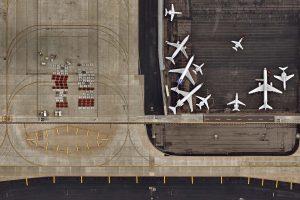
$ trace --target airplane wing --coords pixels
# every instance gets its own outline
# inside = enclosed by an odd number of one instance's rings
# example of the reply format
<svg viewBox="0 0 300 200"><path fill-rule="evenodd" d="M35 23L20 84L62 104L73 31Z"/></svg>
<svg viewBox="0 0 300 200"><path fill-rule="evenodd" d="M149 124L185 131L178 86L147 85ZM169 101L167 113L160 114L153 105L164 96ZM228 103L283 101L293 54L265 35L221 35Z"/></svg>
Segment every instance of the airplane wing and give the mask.
<svg viewBox="0 0 300 200"><path fill-rule="evenodd" d="M204 98L199 96L195 96L202 101L206 99Z"/></svg>
<svg viewBox="0 0 300 200"><path fill-rule="evenodd" d="M290 75L286 77L286 81L287 81L295 76L294 75L293 73L292 75Z"/></svg>
<svg viewBox="0 0 300 200"><path fill-rule="evenodd" d="M175 11L174 4L171 5L171 9L174 13Z"/></svg>
<svg viewBox="0 0 300 200"><path fill-rule="evenodd" d="M169 72L174 73L178 73L182 74L184 72L185 68L179 68L181 69L177 69L169 70ZM187 71L186 76L193 85L195 85L195 83L189 71Z"/></svg>
<svg viewBox="0 0 300 200"><path fill-rule="evenodd" d="M208 110L209 108L209 106L207 101L204 102L207 108Z"/></svg>
<svg viewBox="0 0 300 200"><path fill-rule="evenodd" d="M278 93L282 94L282 91L279 90L268 84L267 87L267 91Z"/></svg>
<svg viewBox="0 0 300 200"><path fill-rule="evenodd" d="M237 99L237 103L241 105L246 106L244 103L238 100Z"/></svg>
<svg viewBox="0 0 300 200"><path fill-rule="evenodd" d="M180 47L179 46L179 45L180 44L176 43L167 42L167 44L176 48Z"/></svg>
<svg viewBox="0 0 300 200"><path fill-rule="evenodd" d="M242 50L244 49L242 45L240 43L239 46Z"/></svg>
<svg viewBox="0 0 300 200"><path fill-rule="evenodd" d="M185 68L181 68L179 69L175 69L169 70L169 74L170 72L173 73L178 73L182 74Z"/></svg>
<svg viewBox="0 0 300 200"><path fill-rule="evenodd" d="M233 101L228 103L227 104L227 105L231 105L236 103L236 100Z"/></svg>
<svg viewBox="0 0 300 200"><path fill-rule="evenodd" d="M249 94L255 93L258 92L263 92L264 90L263 86L264 88L264 84L263 84L258 87L250 91Z"/></svg>
<svg viewBox="0 0 300 200"><path fill-rule="evenodd" d="M172 22L175 15L173 12L171 15L171 20Z"/></svg>
<svg viewBox="0 0 300 200"><path fill-rule="evenodd" d="M230 41L236 45L238 42L236 41Z"/></svg>
<svg viewBox="0 0 300 200"><path fill-rule="evenodd" d="M192 95L191 97L187 99L187 101L189 105L191 112L193 112L193 106L192 99Z"/></svg>
<svg viewBox="0 0 300 200"><path fill-rule="evenodd" d="M182 47L181 51L188 60L188 56L185 50L185 47Z"/></svg>
<svg viewBox="0 0 300 200"><path fill-rule="evenodd" d="M186 96L190 93L188 92L187 92L180 90L175 87L173 88L171 88L171 90L185 97Z"/></svg>
<svg viewBox="0 0 300 200"><path fill-rule="evenodd" d="M282 77L280 76L274 75L274 78L279 79L277 80L283 81Z"/></svg>
<svg viewBox="0 0 300 200"><path fill-rule="evenodd" d="M195 83L189 71L187 71L186 76L193 85L195 85Z"/></svg>

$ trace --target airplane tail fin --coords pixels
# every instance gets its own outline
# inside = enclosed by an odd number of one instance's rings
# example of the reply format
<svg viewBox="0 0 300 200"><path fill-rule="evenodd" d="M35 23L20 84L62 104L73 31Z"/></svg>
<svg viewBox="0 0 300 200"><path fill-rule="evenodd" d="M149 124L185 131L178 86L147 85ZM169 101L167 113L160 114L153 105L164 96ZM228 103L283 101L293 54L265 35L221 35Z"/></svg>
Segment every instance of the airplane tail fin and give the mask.
<svg viewBox="0 0 300 200"><path fill-rule="evenodd" d="M285 67L279 67L280 70L284 71L289 67L287 66Z"/></svg>
<svg viewBox="0 0 300 200"><path fill-rule="evenodd" d="M201 103L195 105L198 106L201 111L202 107L200 104Z"/></svg>
<svg viewBox="0 0 300 200"><path fill-rule="evenodd" d="M239 50L235 47L231 47L236 51L237 51Z"/></svg>
<svg viewBox="0 0 300 200"><path fill-rule="evenodd" d="M240 111L240 109L239 108L235 108L231 111Z"/></svg>
<svg viewBox="0 0 300 200"><path fill-rule="evenodd" d="M169 109L172 110L173 114L176 115L176 107L173 107L169 106Z"/></svg>
<svg viewBox="0 0 300 200"><path fill-rule="evenodd" d="M175 62L173 58L171 57L166 57L166 59L170 61L175 65Z"/></svg>
<svg viewBox="0 0 300 200"><path fill-rule="evenodd" d="M262 105L259 109L259 110L266 109L264 110L269 109L274 109L272 107L267 104Z"/></svg>
<svg viewBox="0 0 300 200"><path fill-rule="evenodd" d="M167 8L166 10L165 8L165 16L167 16L168 12Z"/></svg>

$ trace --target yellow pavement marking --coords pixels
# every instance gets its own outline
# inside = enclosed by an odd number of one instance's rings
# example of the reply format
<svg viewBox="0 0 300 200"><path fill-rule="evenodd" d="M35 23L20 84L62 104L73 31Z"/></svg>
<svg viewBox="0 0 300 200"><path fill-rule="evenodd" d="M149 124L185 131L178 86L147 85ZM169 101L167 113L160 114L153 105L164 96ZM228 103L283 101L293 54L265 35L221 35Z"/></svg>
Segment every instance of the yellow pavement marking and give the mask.
<svg viewBox="0 0 300 200"><path fill-rule="evenodd" d="M250 177L248 177L248 186L250 183Z"/></svg>
<svg viewBox="0 0 300 200"><path fill-rule="evenodd" d="M194 177L192 175L191 179L191 183L194 184Z"/></svg>
<svg viewBox="0 0 300 200"><path fill-rule="evenodd" d="M164 185L166 182L166 177L164 175L163 179Z"/></svg>
<svg viewBox="0 0 300 200"><path fill-rule="evenodd" d="M53 184L57 183L56 182L56 179L54 175L52 179Z"/></svg>
<svg viewBox="0 0 300 200"><path fill-rule="evenodd" d="M26 186L28 186L28 178L26 176L25 183L26 181Z"/></svg>
<svg viewBox="0 0 300 200"><path fill-rule="evenodd" d="M261 184L263 188L264 185L264 180L263 178Z"/></svg>
<svg viewBox="0 0 300 200"><path fill-rule="evenodd" d="M136 176L136 184L140 183L139 182L138 176Z"/></svg>
<svg viewBox="0 0 300 200"><path fill-rule="evenodd" d="M278 180L276 180L276 185L275 183L276 186L276 190L278 187Z"/></svg>
<svg viewBox="0 0 300 200"><path fill-rule="evenodd" d="M293 190L293 182L291 180L290 185L290 190Z"/></svg>
<svg viewBox="0 0 300 200"><path fill-rule="evenodd" d="M82 185L83 181L83 176L81 176L80 178L80 182Z"/></svg>
<svg viewBox="0 0 300 200"><path fill-rule="evenodd" d="M59 145L57 145L56 151L59 151Z"/></svg>
<svg viewBox="0 0 300 200"><path fill-rule="evenodd" d="M111 183L111 179L109 175L108 177L108 183L110 184Z"/></svg>
<svg viewBox="0 0 300 200"><path fill-rule="evenodd" d="M77 127L76 131L76 135L78 135L78 133L79 129Z"/></svg>

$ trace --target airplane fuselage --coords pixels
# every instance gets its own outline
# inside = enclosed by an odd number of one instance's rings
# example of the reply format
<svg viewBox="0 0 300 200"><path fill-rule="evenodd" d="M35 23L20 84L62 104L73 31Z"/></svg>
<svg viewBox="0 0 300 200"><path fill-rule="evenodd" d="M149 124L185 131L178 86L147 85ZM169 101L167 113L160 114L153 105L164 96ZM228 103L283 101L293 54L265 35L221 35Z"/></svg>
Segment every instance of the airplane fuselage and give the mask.
<svg viewBox="0 0 300 200"><path fill-rule="evenodd" d="M264 69L263 77L264 81L264 105L267 105L268 101L268 92L267 85L268 85L267 81L268 77L267 74L267 70L265 67Z"/></svg>
<svg viewBox="0 0 300 200"><path fill-rule="evenodd" d="M283 82L282 80L283 83L283 87L285 91L286 89L286 85L287 79L286 81L287 74L284 72L283 71L281 75Z"/></svg>
<svg viewBox="0 0 300 200"><path fill-rule="evenodd" d="M193 62L194 58L194 57L195 56L191 57L185 68L178 81L178 85L181 85L190 67Z"/></svg>

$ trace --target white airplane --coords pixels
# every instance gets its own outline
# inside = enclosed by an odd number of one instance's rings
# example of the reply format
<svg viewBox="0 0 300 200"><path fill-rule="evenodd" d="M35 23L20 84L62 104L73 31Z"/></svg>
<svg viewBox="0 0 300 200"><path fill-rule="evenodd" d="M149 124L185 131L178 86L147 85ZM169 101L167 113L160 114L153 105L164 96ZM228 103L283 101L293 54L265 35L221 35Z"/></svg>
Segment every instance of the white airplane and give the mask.
<svg viewBox="0 0 300 200"><path fill-rule="evenodd" d="M172 22L175 15L180 15L183 13L181 12L176 12L174 8L174 7L173 3L171 6L171 10L167 11L169 10L165 9L165 16L167 16L169 14L171 16L171 20Z"/></svg>
<svg viewBox="0 0 300 200"><path fill-rule="evenodd" d="M201 107L205 105L209 111L208 99L209 100L211 96L211 94L209 95L205 98L198 96L196 96L197 98L201 100L202 101L198 104L196 104L200 109L200 110L203 108Z"/></svg>
<svg viewBox="0 0 300 200"><path fill-rule="evenodd" d="M177 43L173 43L166 41L167 44L176 48L175 52L173 53L171 57L166 57L166 59L170 60L175 66L175 62L174 59L178 54L181 51L188 60L188 56L185 50L186 48L186 46L185 45L189 38L189 34L188 37L187 35L181 43L178 41Z"/></svg>
<svg viewBox="0 0 300 200"><path fill-rule="evenodd" d="M259 82L259 86L256 88L250 91L249 94L255 93L258 92L263 92L264 94L264 103L260 108L259 106L259 110L264 109L273 109L272 107L268 105L268 92L273 92L282 94L282 92L281 91L277 89L272 86L272 81L269 85L267 82L267 70L268 69L264 68L263 77L263 79L257 79L257 81L264 81L263 82L263 84L262 84Z"/></svg>
<svg viewBox="0 0 300 200"><path fill-rule="evenodd" d="M241 44L242 40L243 42L244 37L243 37L238 41L230 41L236 45L233 47L232 47L235 51L239 51L238 50L239 47L242 51L243 50L243 46Z"/></svg>
<svg viewBox="0 0 300 200"><path fill-rule="evenodd" d="M279 69L281 69L283 71L281 75L282 76L278 76L274 75L275 78L283 82L283 87L285 91L286 89L286 82L292 78L293 76L294 78L294 74L288 75L288 77L285 71L288 67L284 67L284 68L279 67Z"/></svg>
<svg viewBox="0 0 300 200"><path fill-rule="evenodd" d="M192 63L193 63L194 57L193 55L188 62L185 68L184 68L169 70L169 73L180 73L181 75L177 82L179 87L183 82L184 77L186 76L194 86L195 84L195 83L189 71L189 69ZM202 75L202 71L201 68L202 68L204 64L203 64L200 66L198 66L194 64L194 65L196 68L197 69L193 70L196 75L198 70Z"/></svg>
<svg viewBox="0 0 300 200"><path fill-rule="evenodd" d="M195 71L194 69L193 71L196 75L198 71L201 75L203 75L202 68L203 67L205 63L202 63L200 66L195 64L192 65L195 67Z"/></svg>
<svg viewBox="0 0 300 200"><path fill-rule="evenodd" d="M238 100L238 93L236 93L235 100L227 104L227 105L231 105L234 104L234 108L233 111L241 111L239 109L239 105L247 106L244 104L244 103Z"/></svg>
<svg viewBox="0 0 300 200"><path fill-rule="evenodd" d="M184 102L187 101L188 101L188 102L191 112L193 112L193 110L192 95L194 94L202 87L203 83L200 84L194 88L191 92L182 91L180 90L176 87L171 88L171 90L176 92L176 93L180 94L185 97L183 98L178 100L176 105L175 107L169 106L169 109L171 109L175 115L176 113L176 108L179 107L183 106Z"/></svg>

